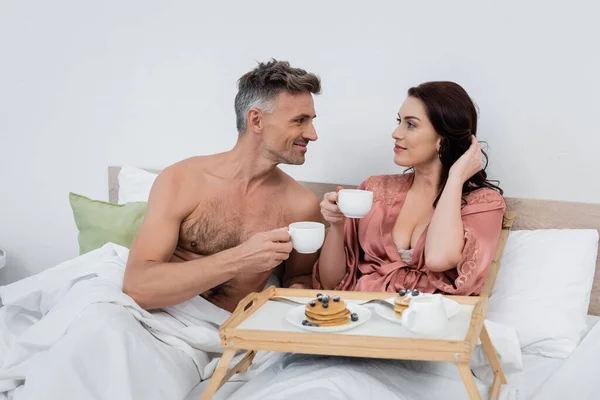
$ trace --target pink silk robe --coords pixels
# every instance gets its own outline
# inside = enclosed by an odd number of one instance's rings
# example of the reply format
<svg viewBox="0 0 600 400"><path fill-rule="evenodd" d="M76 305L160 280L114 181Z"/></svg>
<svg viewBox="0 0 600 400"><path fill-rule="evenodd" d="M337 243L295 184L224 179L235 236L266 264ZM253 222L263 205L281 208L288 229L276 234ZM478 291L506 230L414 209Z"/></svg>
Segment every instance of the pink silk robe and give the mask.
<svg viewBox="0 0 600 400"><path fill-rule="evenodd" d="M425 264L424 254L427 229L421 235L413 252L411 265L402 260L392 237L392 230L396 222L412 180L412 174L372 176L359 185L359 189L365 189L373 192L373 206L368 215L361 219L348 219L345 226L345 246L347 266L347 273L335 289L342 290L395 292L401 289L416 289L423 292L462 295L475 295L480 293L499 239L505 207L504 198L494 190L485 188L474 191L465 198L467 204L463 206L461 211L465 243L461 260L456 268L440 273L430 271ZM313 268L313 286L318 289L322 287L319 281L319 260Z"/></svg>

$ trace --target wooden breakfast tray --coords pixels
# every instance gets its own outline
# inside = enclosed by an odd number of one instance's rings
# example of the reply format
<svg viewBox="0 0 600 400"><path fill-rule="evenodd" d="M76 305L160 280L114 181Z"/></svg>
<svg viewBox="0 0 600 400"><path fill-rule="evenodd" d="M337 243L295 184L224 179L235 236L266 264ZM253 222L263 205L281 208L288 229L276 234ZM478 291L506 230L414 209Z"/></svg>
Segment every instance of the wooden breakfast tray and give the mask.
<svg viewBox="0 0 600 400"><path fill-rule="evenodd" d="M250 365L257 350L324 355L394 359L404 359L455 362L471 399L481 399L469 366L471 355L480 338L495 375L489 398L497 399L501 384L506 383L498 358L483 323L488 301L487 296L474 297L456 296L445 296L461 304L461 313L467 312L466 318L462 318L465 333L463 340L431 339L419 337L411 337L402 326L385 320L376 315L372 315L371 320L356 328L336 333L325 333L304 331L289 324L285 319L285 312L294 306L268 300L273 297L304 298L315 297L317 293L338 294L347 302L375 299L390 299L391 293L381 293L286 289L271 287L260 293L252 293L242 300L230 318L221 326L220 335L225 351L203 395L202 400L212 399L213 395L230 377L239 372L245 372ZM356 334L359 329L364 331L371 321L377 319L379 324L385 324L398 333L391 336L388 330L372 330L365 334ZM257 315L268 307L274 323L266 325L262 330L253 319L265 320ZM247 350L246 356L236 365L228 371L226 371L237 350ZM286 311L276 313L271 312L274 306ZM451 334L456 336L456 328Z"/></svg>
<svg viewBox="0 0 600 400"><path fill-rule="evenodd" d="M236 373L246 372L258 350L269 351L339 356L390 359L405 359L431 361L448 361L456 364L470 399L480 400L481 398L469 366L473 351L480 339L494 374L494 379L489 392L489 399L498 399L501 385L507 383L497 355L484 324L489 298L499 269L501 257L515 214L507 211L504 218L502 233L480 296L444 296L459 303L461 312L452 318L454 326L451 331L439 338L420 337L410 333L400 325L386 320L377 315L372 315L370 320L350 330L334 333L311 332L296 328L285 320L285 313L294 306L269 300L274 297L296 298L300 301L316 297L317 293L333 295L338 294L346 302L388 299L395 295L389 292L379 293L317 290L283 289L271 287L260 293L251 293L240 302L234 312L220 328L221 341L225 350L201 399L210 400L216 391ZM236 352L241 350L246 351L246 355L232 368L227 370ZM377 324L378 328L368 329Z"/></svg>

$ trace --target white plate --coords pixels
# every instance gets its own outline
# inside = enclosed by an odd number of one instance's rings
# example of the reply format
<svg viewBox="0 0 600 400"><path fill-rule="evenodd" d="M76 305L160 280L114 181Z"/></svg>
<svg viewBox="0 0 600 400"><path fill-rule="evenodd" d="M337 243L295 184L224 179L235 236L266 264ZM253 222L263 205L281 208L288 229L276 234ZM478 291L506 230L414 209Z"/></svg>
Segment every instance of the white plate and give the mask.
<svg viewBox="0 0 600 400"><path fill-rule="evenodd" d="M395 314L394 310L384 306L380 305L376 305L375 311L378 315L387 320L394 323L402 324L401 320ZM448 299L443 296L443 301L448 319L450 319L460 312L460 304L453 300ZM394 304L395 297L385 300L389 303ZM429 296L432 294L425 294L421 293L420 296Z"/></svg>
<svg viewBox="0 0 600 400"><path fill-rule="evenodd" d="M358 321L352 321L348 324L340 326L324 327L314 327L302 325L302 321L306 319L305 312L305 306L303 305L294 308L288 311L286 315L286 320L295 327L305 330L315 332L340 332L355 328L361 325L370 319L371 315L371 311L363 306L351 303L346 303L347 309L352 313L358 314Z"/></svg>

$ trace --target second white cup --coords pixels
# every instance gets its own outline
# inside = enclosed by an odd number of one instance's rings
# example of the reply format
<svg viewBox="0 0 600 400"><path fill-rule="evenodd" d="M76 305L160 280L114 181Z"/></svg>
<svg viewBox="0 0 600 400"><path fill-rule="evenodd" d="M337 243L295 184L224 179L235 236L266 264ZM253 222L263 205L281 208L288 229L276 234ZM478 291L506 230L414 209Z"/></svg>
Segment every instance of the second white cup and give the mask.
<svg viewBox="0 0 600 400"><path fill-rule="evenodd" d="M349 218L362 218L366 216L371 209L373 200L373 192L365 190L353 189L343 189L338 192L338 199L337 204L344 215Z"/></svg>
<svg viewBox="0 0 600 400"><path fill-rule="evenodd" d="M317 252L323 244L325 236L325 228L324 224L316 222L297 222L289 225L289 232L293 248L299 253L304 254L309 254Z"/></svg>

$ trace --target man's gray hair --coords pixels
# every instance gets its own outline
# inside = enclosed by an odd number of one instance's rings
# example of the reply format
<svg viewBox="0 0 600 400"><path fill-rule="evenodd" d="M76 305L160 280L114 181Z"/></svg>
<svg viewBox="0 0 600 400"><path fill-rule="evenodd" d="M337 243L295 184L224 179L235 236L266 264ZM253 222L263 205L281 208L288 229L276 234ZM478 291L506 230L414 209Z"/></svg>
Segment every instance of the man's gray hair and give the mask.
<svg viewBox="0 0 600 400"><path fill-rule="evenodd" d="M290 67L289 63L285 61L278 61L274 59L266 63L259 63L255 69L242 76L238 82L238 92L235 99L236 126L239 134L245 133L247 126L247 113L252 108L256 108L266 113L272 112L273 106L273 101L278 94L284 91L294 94L305 92L315 94L319 94L321 90L320 80L317 76L302 69Z"/></svg>

